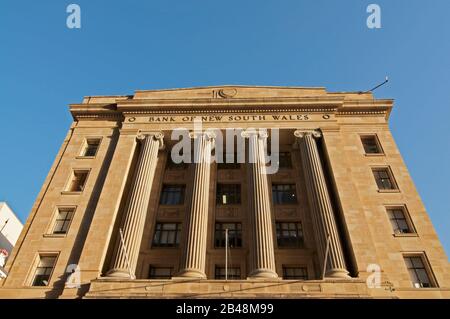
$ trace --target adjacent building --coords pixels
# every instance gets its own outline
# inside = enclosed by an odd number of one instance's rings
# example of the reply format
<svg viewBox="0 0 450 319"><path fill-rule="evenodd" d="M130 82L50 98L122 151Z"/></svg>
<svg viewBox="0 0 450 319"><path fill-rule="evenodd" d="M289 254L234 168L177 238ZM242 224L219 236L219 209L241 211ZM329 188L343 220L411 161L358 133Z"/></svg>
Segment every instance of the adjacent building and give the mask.
<svg viewBox="0 0 450 319"><path fill-rule="evenodd" d="M8 258L12 251L17 241L22 230L23 226L21 222L10 207L8 206L6 202L0 202L0 281L8 275L4 267Z"/></svg>
<svg viewBox="0 0 450 319"><path fill-rule="evenodd" d="M86 96L81 103L69 105L74 120L43 186L6 268L9 275L0 288L0 297L33 298L211 298L246 298L250 297L291 298L450 298L450 276L449 262L389 129L389 116L393 107L393 99L375 99L371 93L347 92L328 92L323 88L239 86L222 86L180 89L140 91L128 96Z"/></svg>

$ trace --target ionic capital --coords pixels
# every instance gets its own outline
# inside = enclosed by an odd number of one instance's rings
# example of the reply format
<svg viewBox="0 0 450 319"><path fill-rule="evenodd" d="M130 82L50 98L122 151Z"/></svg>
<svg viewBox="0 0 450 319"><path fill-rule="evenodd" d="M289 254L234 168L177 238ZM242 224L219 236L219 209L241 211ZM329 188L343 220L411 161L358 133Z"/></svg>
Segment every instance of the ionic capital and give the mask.
<svg viewBox="0 0 450 319"><path fill-rule="evenodd" d="M311 136L315 138L319 138L323 135L322 134L319 130L299 130L301 129L294 131L294 136L298 138L303 138L306 136Z"/></svg>
<svg viewBox="0 0 450 319"><path fill-rule="evenodd" d="M256 135L259 139L265 139L269 137L267 130L263 129L255 130L257 129L249 129L242 132L241 131L241 136L244 138L249 138Z"/></svg>
<svg viewBox="0 0 450 319"><path fill-rule="evenodd" d="M137 140L142 143L146 138L151 138L159 142L159 148L160 150L164 148L164 135L161 131L149 132L142 132L141 130L137 136Z"/></svg>

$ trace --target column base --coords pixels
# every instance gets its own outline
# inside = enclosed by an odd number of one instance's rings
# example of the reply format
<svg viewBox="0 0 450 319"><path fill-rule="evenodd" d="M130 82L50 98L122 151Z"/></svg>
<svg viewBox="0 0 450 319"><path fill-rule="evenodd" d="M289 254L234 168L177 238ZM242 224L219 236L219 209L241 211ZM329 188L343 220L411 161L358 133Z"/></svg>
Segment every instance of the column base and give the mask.
<svg viewBox="0 0 450 319"><path fill-rule="evenodd" d="M332 270L328 270L325 274L325 278L334 278L339 279L339 278L343 279L347 279L351 278L348 271L345 269L330 269Z"/></svg>
<svg viewBox="0 0 450 319"><path fill-rule="evenodd" d="M174 279L194 279L192 278L199 279L207 279L207 278L206 274L202 271L195 269L184 269L175 276L171 278Z"/></svg>
<svg viewBox="0 0 450 319"><path fill-rule="evenodd" d="M278 274L275 272L269 269L257 269L250 273L250 274L248 277L248 279L274 279L278 278Z"/></svg>
<svg viewBox="0 0 450 319"><path fill-rule="evenodd" d="M107 272L106 277L116 278L120 278L135 279L134 276L130 276L130 274L129 270L116 268L117 269L112 269Z"/></svg>

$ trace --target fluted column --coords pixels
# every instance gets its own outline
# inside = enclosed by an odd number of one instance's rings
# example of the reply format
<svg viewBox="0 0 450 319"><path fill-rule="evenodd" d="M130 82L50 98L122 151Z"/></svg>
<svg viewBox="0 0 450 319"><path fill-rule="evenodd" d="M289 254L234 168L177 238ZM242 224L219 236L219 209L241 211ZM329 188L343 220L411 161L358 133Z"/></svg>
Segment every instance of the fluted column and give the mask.
<svg viewBox="0 0 450 319"><path fill-rule="evenodd" d="M270 206L270 198L264 158L264 143L268 136L266 132L251 130L242 132L242 136L249 139L249 160L250 174L249 178L251 195L249 199L251 203L251 226L253 235L253 239L251 244L252 262L252 268L249 275L250 278L277 278L275 263L272 224Z"/></svg>
<svg viewBox="0 0 450 319"><path fill-rule="evenodd" d="M306 180L306 184L308 199L312 212L313 226L314 224L319 259L323 267L328 235L330 239L328 256L325 277L344 278L349 277L346 267L342 248L336 224L335 217L319 153L315 138L321 138L321 132L316 130L312 131L306 131L298 130L293 133L297 137L301 154L303 170Z"/></svg>
<svg viewBox="0 0 450 319"><path fill-rule="evenodd" d="M141 147L135 172L133 178L130 191L124 213L124 217L122 225L123 236L126 248L126 253L121 241L120 234L118 235L116 248L111 269L106 275L110 277L125 277L130 278L130 270L132 274L133 279L136 267L146 216L152 185L158 157L158 152L163 146L163 135L160 131L151 133L141 134L137 138L141 143Z"/></svg>
<svg viewBox="0 0 450 319"><path fill-rule="evenodd" d="M211 153L214 147L215 134L211 132L198 133L194 131L191 135L194 140L195 145L194 150L195 165L194 180L190 210L186 223L187 231L187 237L185 249L182 261L182 270L176 277L197 278L206 278L205 270L207 238L208 214L210 179L210 171Z"/></svg>

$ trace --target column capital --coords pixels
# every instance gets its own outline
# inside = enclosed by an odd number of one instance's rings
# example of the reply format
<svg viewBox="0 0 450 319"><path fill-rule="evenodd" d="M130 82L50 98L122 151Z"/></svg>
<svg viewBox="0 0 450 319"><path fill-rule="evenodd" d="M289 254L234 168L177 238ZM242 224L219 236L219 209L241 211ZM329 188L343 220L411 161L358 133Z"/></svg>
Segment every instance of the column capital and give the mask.
<svg viewBox="0 0 450 319"><path fill-rule="evenodd" d="M303 138L306 136L311 136L315 138L320 138L322 135L321 131L317 129L315 130L305 130L299 129L294 131L294 136L298 138Z"/></svg>
<svg viewBox="0 0 450 319"><path fill-rule="evenodd" d="M248 129L242 132L241 131L241 136L245 138L250 138L250 137L255 135L259 138L261 139L265 139L269 137L267 130L263 129L255 130L257 129Z"/></svg>
<svg viewBox="0 0 450 319"><path fill-rule="evenodd" d="M143 142L147 137L150 137L159 142L159 148L160 150L164 148L164 136L163 132L159 131L149 131L151 132L144 131L140 131L136 137L139 142Z"/></svg>

